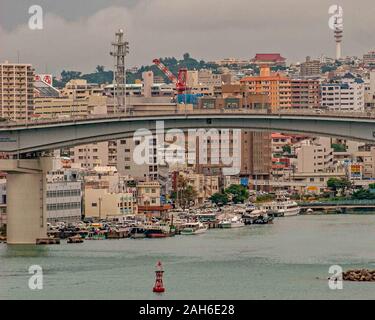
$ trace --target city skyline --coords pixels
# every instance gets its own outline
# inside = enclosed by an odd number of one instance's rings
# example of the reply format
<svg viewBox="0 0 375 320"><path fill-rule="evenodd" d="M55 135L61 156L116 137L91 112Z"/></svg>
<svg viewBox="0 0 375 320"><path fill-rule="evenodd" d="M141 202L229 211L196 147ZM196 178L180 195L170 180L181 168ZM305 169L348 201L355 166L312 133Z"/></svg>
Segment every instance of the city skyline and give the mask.
<svg viewBox="0 0 375 320"><path fill-rule="evenodd" d="M72 11L73 2L53 3L46 1L39 1L44 11L44 29L33 31L28 28L28 7L36 3L26 0L15 2L4 0L0 13L0 35L3 45L0 51L0 61L8 60L16 63L20 56L20 62L31 62L39 72L48 72L58 75L62 69L78 70L84 72L94 71L96 65L100 64L112 69L113 62L109 54L108 46L113 39L113 32L123 26L130 44L130 52L127 62L128 66L150 64L154 57L174 56L179 57L185 52L190 52L192 56L208 60L214 60L226 57L251 58L258 52L281 52L289 61L303 61L306 55L317 56L323 54L333 57L335 52L333 32L328 28L328 9L333 3L326 0L302 3L288 0L283 7L277 6L275 0L267 0L262 7L253 8L253 2L233 1L229 4L222 1L208 0L196 6L195 0L184 3L177 3L166 0L142 1L90 1L90 7L87 1L82 0L75 4ZM348 1L337 1L344 8L345 32L343 43L343 55L360 55L374 48L367 42L372 33L371 17L374 11L370 1L363 0L354 4ZM273 23L268 26L267 19Z"/></svg>

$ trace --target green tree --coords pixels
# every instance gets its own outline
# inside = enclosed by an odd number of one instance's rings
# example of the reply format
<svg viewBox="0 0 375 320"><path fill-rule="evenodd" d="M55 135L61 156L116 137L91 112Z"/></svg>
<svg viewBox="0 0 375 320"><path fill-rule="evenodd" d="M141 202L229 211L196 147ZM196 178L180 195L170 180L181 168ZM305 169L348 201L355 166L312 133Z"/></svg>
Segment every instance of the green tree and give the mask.
<svg viewBox="0 0 375 320"><path fill-rule="evenodd" d="M358 190L357 190L352 194L352 198L358 200L368 200L375 199L375 194L368 190L362 188Z"/></svg>
<svg viewBox="0 0 375 320"><path fill-rule="evenodd" d="M218 205L224 205L228 203L229 199L228 200L228 195L225 193L214 193L210 198L210 200L214 203Z"/></svg>
<svg viewBox="0 0 375 320"><path fill-rule="evenodd" d="M330 178L327 182L327 187L334 191L335 195L341 190L341 191L345 191L351 187L352 185L350 181L348 179L344 178L338 178L332 177L334 178Z"/></svg>
<svg viewBox="0 0 375 320"><path fill-rule="evenodd" d="M175 203L178 203L181 207L185 209L191 205L193 205L197 197L197 192L193 186L189 185L187 179L179 175L177 179L177 191L172 192L171 197L171 198L175 200Z"/></svg>
<svg viewBox="0 0 375 320"><path fill-rule="evenodd" d="M257 196L256 201L257 203L266 202L273 200L275 197L275 195L271 194L267 194L263 195Z"/></svg>
<svg viewBox="0 0 375 320"><path fill-rule="evenodd" d="M81 77L81 72L77 71L67 71L63 70L61 73L61 81L65 83L66 83L73 79L77 79Z"/></svg>
<svg viewBox="0 0 375 320"><path fill-rule="evenodd" d="M332 147L334 151L335 152L345 152L346 150L346 146L342 144L332 144L331 148Z"/></svg>
<svg viewBox="0 0 375 320"><path fill-rule="evenodd" d="M99 64L96 68L96 72L97 72L99 73L104 72L104 66L100 65Z"/></svg>
<svg viewBox="0 0 375 320"><path fill-rule="evenodd" d="M291 146L289 145L285 145L282 147L283 153L291 154Z"/></svg>
<svg viewBox="0 0 375 320"><path fill-rule="evenodd" d="M244 203L249 197L249 193L246 187L242 185L232 185L225 189L225 193L231 198L234 203Z"/></svg>

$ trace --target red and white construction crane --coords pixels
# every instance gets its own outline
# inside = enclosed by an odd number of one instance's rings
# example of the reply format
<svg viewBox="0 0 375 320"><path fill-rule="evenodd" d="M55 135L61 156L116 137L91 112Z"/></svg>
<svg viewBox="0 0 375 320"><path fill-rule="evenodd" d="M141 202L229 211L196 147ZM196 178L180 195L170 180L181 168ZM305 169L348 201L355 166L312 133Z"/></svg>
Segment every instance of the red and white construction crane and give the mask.
<svg viewBox="0 0 375 320"><path fill-rule="evenodd" d="M187 89L187 76L188 72L187 68L181 68L180 67L177 78L160 60L161 59L154 59L153 62L168 78L168 79L176 85L176 89L178 94L183 94Z"/></svg>

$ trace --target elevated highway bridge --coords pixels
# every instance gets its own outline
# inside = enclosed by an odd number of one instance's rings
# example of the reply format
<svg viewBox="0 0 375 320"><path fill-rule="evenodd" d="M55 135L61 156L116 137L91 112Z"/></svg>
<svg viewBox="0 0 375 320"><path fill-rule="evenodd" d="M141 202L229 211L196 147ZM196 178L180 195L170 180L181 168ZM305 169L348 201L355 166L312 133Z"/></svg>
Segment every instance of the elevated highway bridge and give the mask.
<svg viewBox="0 0 375 320"><path fill-rule="evenodd" d="M206 109L187 112L140 114L123 114L90 116L83 118L44 120L35 120L23 123L7 121L0 122L0 152L14 154L8 159L0 160L0 170L8 173L7 179L8 243L13 244L35 244L37 238L46 237L46 182L45 175L51 168L51 159L39 156L45 151L66 147L123 138L132 137L134 132L139 129L147 129L155 132L157 121L163 121L164 130L175 129L245 129L249 130L306 134L306 135L335 137L372 143L375 143L375 113L351 113L300 111L282 111L275 113L270 113L265 110L210 110ZM28 159L28 154L34 154L34 158Z"/></svg>
<svg viewBox="0 0 375 320"><path fill-rule="evenodd" d="M352 113L326 112L318 113L311 111L283 111L276 113L271 113L261 110L219 110L195 110L191 112L177 112L172 114L162 113L139 115L126 115L122 114L112 115L89 116L84 118L45 120L22 122L0 122L0 152L21 153L45 151L59 148L123 138L132 137L135 130L143 128L154 132L156 121L163 121L165 130L177 128L187 130L192 128L241 129L276 132L294 133L310 135L335 137L366 142L375 142L375 113Z"/></svg>

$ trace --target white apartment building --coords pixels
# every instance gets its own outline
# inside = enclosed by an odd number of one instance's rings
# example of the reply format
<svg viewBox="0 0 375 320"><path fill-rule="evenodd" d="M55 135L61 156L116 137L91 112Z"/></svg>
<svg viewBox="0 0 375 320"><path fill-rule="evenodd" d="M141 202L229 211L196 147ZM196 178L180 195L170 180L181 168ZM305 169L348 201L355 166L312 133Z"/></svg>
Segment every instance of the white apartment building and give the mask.
<svg viewBox="0 0 375 320"><path fill-rule="evenodd" d="M340 111L363 111L365 107L365 85L363 80L355 77L351 75L347 75L338 83L328 83L322 84L321 89L321 106L329 110Z"/></svg>
<svg viewBox="0 0 375 320"><path fill-rule="evenodd" d="M61 221L68 222L81 221L82 184L82 181L78 179L77 173L58 171L52 173L47 176L46 198L47 218L47 222L54 222Z"/></svg>
<svg viewBox="0 0 375 320"><path fill-rule="evenodd" d="M135 148L141 143L138 141L134 141L133 138L119 140L117 144L117 166L118 172L122 175L129 175L137 179L149 179L154 180L158 179L157 149L156 148L156 139L149 139L149 158L147 163L140 164L136 163L133 158Z"/></svg>

